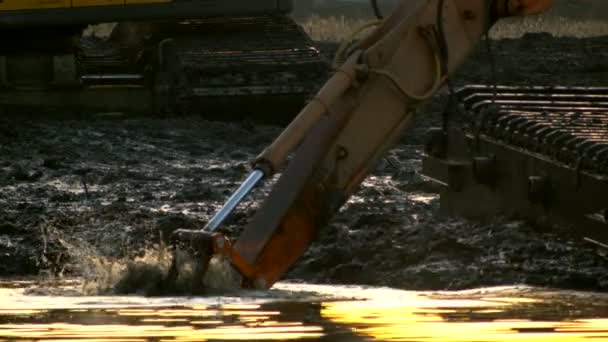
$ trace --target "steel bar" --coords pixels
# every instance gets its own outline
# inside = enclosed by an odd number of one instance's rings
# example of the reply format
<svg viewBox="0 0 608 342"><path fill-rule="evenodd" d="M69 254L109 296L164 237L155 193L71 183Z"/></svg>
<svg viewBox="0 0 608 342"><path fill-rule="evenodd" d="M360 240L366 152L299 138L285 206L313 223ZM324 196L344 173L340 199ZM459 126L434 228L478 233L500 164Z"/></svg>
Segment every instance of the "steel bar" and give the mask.
<svg viewBox="0 0 608 342"><path fill-rule="evenodd" d="M125 81L143 81L144 77L142 74L92 74L88 75L84 75L80 78L84 81L118 81L116 82Z"/></svg>
<svg viewBox="0 0 608 342"><path fill-rule="evenodd" d="M257 169L254 170L226 202L219 212L216 213L203 229L209 232L217 230L226 219L234 210L238 205L255 187L265 176L263 171Z"/></svg>

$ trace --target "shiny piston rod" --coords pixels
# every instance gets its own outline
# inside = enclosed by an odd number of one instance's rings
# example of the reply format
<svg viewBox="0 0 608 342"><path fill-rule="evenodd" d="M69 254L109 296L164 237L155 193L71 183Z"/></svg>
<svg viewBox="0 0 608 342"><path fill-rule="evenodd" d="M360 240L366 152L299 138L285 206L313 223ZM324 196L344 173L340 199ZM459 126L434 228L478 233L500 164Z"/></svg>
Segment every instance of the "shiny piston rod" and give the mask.
<svg viewBox="0 0 608 342"><path fill-rule="evenodd" d="M202 230L213 233L219 227L234 210L238 205L255 187L260 181L264 179L265 175L263 171L255 169L240 186L230 197L219 211L218 211Z"/></svg>
<svg viewBox="0 0 608 342"><path fill-rule="evenodd" d="M230 197L223 206L203 228L198 230L179 229L173 232L171 242L173 249L173 256L170 268L166 278L166 284L171 287L176 285L185 259L196 260L196 274L201 275L205 274L213 254L219 252L231 250L229 241L221 235L213 234L223 223L239 204L255 187L266 176L263 171L256 168ZM204 288L203 279L200 275L191 279L191 290L194 294Z"/></svg>

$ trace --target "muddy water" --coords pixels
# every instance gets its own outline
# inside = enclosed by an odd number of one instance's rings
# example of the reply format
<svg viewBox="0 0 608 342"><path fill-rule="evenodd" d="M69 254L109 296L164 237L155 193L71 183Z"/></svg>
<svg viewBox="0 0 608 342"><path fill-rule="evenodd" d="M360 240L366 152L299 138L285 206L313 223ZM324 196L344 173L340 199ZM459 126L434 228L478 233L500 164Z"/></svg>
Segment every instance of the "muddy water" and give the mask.
<svg viewBox="0 0 608 342"><path fill-rule="evenodd" d="M608 340L608 295L544 290L528 287L511 287L489 288L457 292L411 292L384 288L308 285L281 283L269 292L242 292L213 297L166 297L158 298L107 296L88 297L79 295L79 282L40 285L30 282L4 282L0 291L0 340L17 341L183 341L232 340L300 340L305 339L335 341L384 340L429 341L580 341L591 339L598 341Z"/></svg>

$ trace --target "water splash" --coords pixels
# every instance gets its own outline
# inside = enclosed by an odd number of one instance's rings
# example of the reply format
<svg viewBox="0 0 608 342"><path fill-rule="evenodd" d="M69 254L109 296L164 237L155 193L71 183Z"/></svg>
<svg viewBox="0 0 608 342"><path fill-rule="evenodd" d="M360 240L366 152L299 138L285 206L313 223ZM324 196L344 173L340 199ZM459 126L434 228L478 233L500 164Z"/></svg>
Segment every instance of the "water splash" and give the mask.
<svg viewBox="0 0 608 342"><path fill-rule="evenodd" d="M233 268L228 259L220 255L214 255L209 262L209 266L204 276L203 281L204 286L207 288L218 291L239 289L242 281L242 276Z"/></svg>

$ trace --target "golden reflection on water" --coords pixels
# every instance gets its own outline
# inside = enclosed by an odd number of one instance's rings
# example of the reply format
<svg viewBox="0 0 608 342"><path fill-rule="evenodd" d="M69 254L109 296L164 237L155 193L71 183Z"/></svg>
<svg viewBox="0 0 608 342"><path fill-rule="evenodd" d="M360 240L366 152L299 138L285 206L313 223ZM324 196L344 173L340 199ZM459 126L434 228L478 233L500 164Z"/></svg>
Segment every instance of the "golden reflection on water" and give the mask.
<svg viewBox="0 0 608 342"><path fill-rule="evenodd" d="M325 303L321 312L322 316L342 325L350 326L357 334L383 341L394 340L424 342L488 342L521 341L571 342L582 341L608 341L608 319L567 319L568 312L563 312L564 321L551 321L538 318L533 320L517 318L518 313L525 314L526 307L533 311L535 305L543 305L547 303L538 299L524 298L493 297L467 301L434 299L410 293L410 296L402 296L397 300L346 301ZM548 312L544 314L556 315Z"/></svg>
<svg viewBox="0 0 608 342"><path fill-rule="evenodd" d="M305 326L300 322L270 320L281 313L277 311L260 311L258 306L239 307L227 305L213 309L199 306L195 308L123 309L83 310L66 310L66 312L57 312L41 310L28 312L26 316L39 315L41 320L51 320L47 323L42 322L30 323L22 322L0 325L0 338L11 339L32 339L48 341L74 340L81 341L145 341L149 339L169 341L244 340L283 340L321 337L323 329L317 326ZM0 309L0 317L13 316L15 321L25 314L23 310ZM82 322L78 324L73 322L64 323L71 320ZM124 324L114 324L120 321Z"/></svg>
<svg viewBox="0 0 608 342"><path fill-rule="evenodd" d="M261 340L320 339L332 341L334 336L342 341L378 340L385 341L436 342L569 341L608 341L608 296L597 294L577 296L564 292L547 293L542 290L527 288L522 292L514 288L474 292L448 293L422 293L383 289L304 285L279 285L272 296L261 294L259 298L249 294L233 297L186 297L151 299L139 297L30 296L13 289L0 291L0 341L158 341ZM320 294L315 297L306 297L304 292Z"/></svg>

